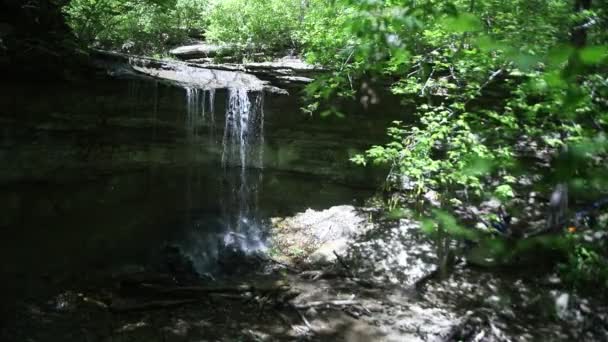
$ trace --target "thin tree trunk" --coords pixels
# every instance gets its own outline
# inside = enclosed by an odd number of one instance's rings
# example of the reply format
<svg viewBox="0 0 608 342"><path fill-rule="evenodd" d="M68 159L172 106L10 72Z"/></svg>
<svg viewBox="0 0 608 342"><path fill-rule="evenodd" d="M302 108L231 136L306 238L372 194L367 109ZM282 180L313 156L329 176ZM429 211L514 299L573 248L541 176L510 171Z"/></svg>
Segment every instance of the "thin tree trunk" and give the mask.
<svg viewBox="0 0 608 342"><path fill-rule="evenodd" d="M470 1L470 5L469 12L472 13L473 13L476 7L476 0L472 0Z"/></svg>
<svg viewBox="0 0 608 342"><path fill-rule="evenodd" d="M585 46L587 42L587 28L584 24L584 22L576 22L572 32L571 39L572 44L577 48L581 48ZM592 0L575 0L574 12L579 13L586 10L590 10L592 5Z"/></svg>

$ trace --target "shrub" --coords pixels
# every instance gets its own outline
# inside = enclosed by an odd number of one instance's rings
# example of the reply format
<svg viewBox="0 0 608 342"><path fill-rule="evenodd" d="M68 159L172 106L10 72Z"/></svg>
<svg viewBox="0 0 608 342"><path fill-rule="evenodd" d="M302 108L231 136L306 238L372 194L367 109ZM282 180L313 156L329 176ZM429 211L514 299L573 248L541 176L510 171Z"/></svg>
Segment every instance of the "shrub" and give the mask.
<svg viewBox="0 0 608 342"><path fill-rule="evenodd" d="M210 41L233 45L241 50L251 52L269 50L273 51L296 46L295 38L303 13L302 1L298 0L261 0L257 1L243 0L226 0L216 2L210 13L207 37Z"/></svg>
<svg viewBox="0 0 608 342"><path fill-rule="evenodd" d="M79 39L86 45L114 49L123 49L132 52L146 53L160 51L169 46L184 42L190 34L203 32L206 25L206 14L208 10L208 0L131 0L127 1L109 0L72 0L64 10L70 25Z"/></svg>

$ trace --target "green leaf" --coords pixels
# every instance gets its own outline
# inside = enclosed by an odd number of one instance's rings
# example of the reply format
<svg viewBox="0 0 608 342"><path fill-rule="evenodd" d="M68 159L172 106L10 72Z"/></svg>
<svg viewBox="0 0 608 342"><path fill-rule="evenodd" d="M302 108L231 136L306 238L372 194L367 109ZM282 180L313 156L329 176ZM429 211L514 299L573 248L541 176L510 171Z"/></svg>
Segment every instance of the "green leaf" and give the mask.
<svg viewBox="0 0 608 342"><path fill-rule="evenodd" d="M544 75L544 79L547 84L549 87L558 88L562 88L567 86L567 82L566 81L559 72L552 72Z"/></svg>
<svg viewBox="0 0 608 342"><path fill-rule="evenodd" d="M515 62L519 69L523 70L524 71L528 71L532 69L537 66L540 61L540 57L529 54L523 53L519 53L512 57L513 61Z"/></svg>
<svg viewBox="0 0 608 342"><path fill-rule="evenodd" d="M493 166L491 160L485 158L477 157L470 161L463 171L464 174L468 176L477 176L486 174L490 172Z"/></svg>
<svg viewBox="0 0 608 342"><path fill-rule="evenodd" d="M554 67L558 67L567 62L570 57L574 51L572 47L568 45L561 45L554 47L548 52L547 59L547 65Z"/></svg>
<svg viewBox="0 0 608 342"><path fill-rule="evenodd" d="M334 112L334 111L330 109L326 109L328 110L325 110L320 113L320 117L325 118L330 116L335 113Z"/></svg>
<svg viewBox="0 0 608 342"><path fill-rule="evenodd" d="M601 46L590 46L585 48L580 51L580 56L583 63L588 64L598 64L604 60L608 55L608 46L603 45Z"/></svg>
<svg viewBox="0 0 608 342"><path fill-rule="evenodd" d="M510 49L511 48L507 45L503 43L497 41L488 36L483 36L479 37L476 41L476 43L480 50L487 52L499 50L506 51Z"/></svg>
<svg viewBox="0 0 608 342"><path fill-rule="evenodd" d="M427 234L431 234L435 232L437 227L436 223L433 221L429 219L426 219L422 221L422 225L421 228L423 232Z"/></svg>
<svg viewBox="0 0 608 342"><path fill-rule="evenodd" d="M509 184L504 184L497 187L494 193L496 197L497 197L502 200L507 200L512 198L515 196L514 192L512 188Z"/></svg>
<svg viewBox="0 0 608 342"><path fill-rule="evenodd" d="M444 24L447 30L454 32L460 33L469 32L479 31L482 26L481 21L477 17L473 15L468 13L464 13L459 15L455 17L451 17L444 20Z"/></svg>
<svg viewBox="0 0 608 342"><path fill-rule="evenodd" d="M394 49L392 52L391 64L396 65L400 65L405 64L409 61L410 55L408 51L404 49Z"/></svg>

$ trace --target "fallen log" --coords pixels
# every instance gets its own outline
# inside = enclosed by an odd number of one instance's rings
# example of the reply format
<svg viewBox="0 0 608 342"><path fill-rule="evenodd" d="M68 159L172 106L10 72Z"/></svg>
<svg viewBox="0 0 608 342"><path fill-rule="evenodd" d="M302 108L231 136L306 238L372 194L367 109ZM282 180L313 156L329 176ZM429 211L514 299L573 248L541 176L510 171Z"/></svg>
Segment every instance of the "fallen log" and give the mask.
<svg viewBox="0 0 608 342"><path fill-rule="evenodd" d="M291 287L287 283L281 282L267 285L255 285L245 284L230 286L194 286L168 287L160 286L153 284L139 284L144 289L154 291L156 295L176 297L184 297L188 298L220 293L241 294L250 292L261 293L277 293L290 291Z"/></svg>
<svg viewBox="0 0 608 342"><path fill-rule="evenodd" d="M349 280L365 288L370 289L380 289L384 287L384 285L372 281L359 278L346 274L340 272L336 272L316 270L309 270L309 271L300 272L299 276L308 279L312 280L325 279L332 279L341 278Z"/></svg>

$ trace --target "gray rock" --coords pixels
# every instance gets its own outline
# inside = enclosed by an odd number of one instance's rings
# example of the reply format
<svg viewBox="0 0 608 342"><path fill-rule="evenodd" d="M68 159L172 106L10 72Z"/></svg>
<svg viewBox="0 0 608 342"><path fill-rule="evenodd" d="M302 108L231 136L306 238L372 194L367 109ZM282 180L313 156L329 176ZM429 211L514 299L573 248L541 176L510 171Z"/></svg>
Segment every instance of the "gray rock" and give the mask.
<svg viewBox="0 0 608 342"><path fill-rule="evenodd" d="M300 227L306 229L319 243L323 243L352 237L358 232L364 231L368 225L363 214L357 211L355 207L347 205L335 206L323 211L317 211L310 209L293 217L287 219L284 223L296 227Z"/></svg>
<svg viewBox="0 0 608 342"><path fill-rule="evenodd" d="M105 69L114 76L139 77L156 79L181 86L202 89L244 88L250 91L259 91L263 90L278 94L287 94L285 90L270 85L268 81L264 81L253 75L239 70L222 70L215 68L207 68L196 64L140 57L121 53L102 51L96 51L97 64Z"/></svg>
<svg viewBox="0 0 608 342"><path fill-rule="evenodd" d="M565 319L568 315L568 311L570 298L569 294L565 293L563 293L558 296L557 297L555 301L556 312L558 316L562 319Z"/></svg>
<svg viewBox="0 0 608 342"><path fill-rule="evenodd" d="M229 46L204 43L178 47L169 51L170 54L180 59L184 59L186 60L196 58L207 58L214 57L220 55L225 54L232 50Z"/></svg>
<svg viewBox="0 0 608 342"><path fill-rule="evenodd" d="M436 270L438 261L436 248L431 240L421 232L418 223L407 219L399 220L398 225L390 224L374 227L371 234L358 238L349 251L349 257L355 261L356 272L364 277L373 276L380 270L383 278L393 283L398 283L406 287L413 286Z"/></svg>
<svg viewBox="0 0 608 342"><path fill-rule="evenodd" d="M300 76L279 76L276 78L283 82L287 83L291 83L306 84L311 83L315 80L314 79L306 77Z"/></svg>
<svg viewBox="0 0 608 342"><path fill-rule="evenodd" d="M273 84L286 85L299 85L311 83L317 75L325 71L324 69L318 66L310 64L297 57L291 57L287 56L276 60L263 62L235 63L222 63L218 64L211 58L204 58L188 59L189 63L197 64L210 69L245 72L256 76Z"/></svg>
<svg viewBox="0 0 608 342"><path fill-rule="evenodd" d="M319 248L309 256L310 263L315 264L325 265L333 263L337 260L336 254L334 252L340 255L344 255L348 248L348 240L344 238L336 240L330 241L325 243Z"/></svg>
<svg viewBox="0 0 608 342"><path fill-rule="evenodd" d="M437 191L431 190L424 194L424 198L433 206L436 207L440 207L441 203L440 202L440 195L436 192Z"/></svg>

